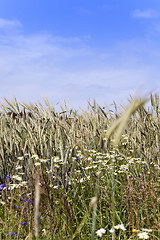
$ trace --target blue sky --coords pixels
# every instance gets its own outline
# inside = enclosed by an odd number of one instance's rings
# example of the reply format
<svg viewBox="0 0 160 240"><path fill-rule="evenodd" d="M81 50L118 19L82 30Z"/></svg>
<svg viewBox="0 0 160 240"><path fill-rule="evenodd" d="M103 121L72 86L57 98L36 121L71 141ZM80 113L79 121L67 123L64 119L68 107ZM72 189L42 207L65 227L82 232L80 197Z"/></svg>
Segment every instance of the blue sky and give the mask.
<svg viewBox="0 0 160 240"><path fill-rule="evenodd" d="M80 107L85 108L89 99L91 100L95 99L101 106L105 103L110 104L115 101L119 104L123 101L125 101L139 89L140 93L143 95L154 90L159 94L160 86L160 0L92 0L11 0L0 0L0 81L1 85L0 92L0 102L5 97L11 101L15 96L18 101L28 103L33 102L42 101L42 96L47 97L53 105L60 103L63 105L63 100L69 101L69 106L76 108Z"/></svg>

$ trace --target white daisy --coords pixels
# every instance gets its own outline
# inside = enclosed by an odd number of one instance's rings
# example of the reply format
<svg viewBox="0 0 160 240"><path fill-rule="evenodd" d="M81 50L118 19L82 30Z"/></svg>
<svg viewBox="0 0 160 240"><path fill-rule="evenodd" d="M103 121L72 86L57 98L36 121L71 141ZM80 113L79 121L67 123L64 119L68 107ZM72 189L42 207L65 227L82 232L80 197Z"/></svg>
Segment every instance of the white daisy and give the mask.
<svg viewBox="0 0 160 240"><path fill-rule="evenodd" d="M140 239L148 239L149 237L148 233L144 232L140 233L138 233L139 240Z"/></svg>
<svg viewBox="0 0 160 240"><path fill-rule="evenodd" d="M103 234L107 231L103 228L100 229L96 231L97 236L102 237L102 233Z"/></svg>

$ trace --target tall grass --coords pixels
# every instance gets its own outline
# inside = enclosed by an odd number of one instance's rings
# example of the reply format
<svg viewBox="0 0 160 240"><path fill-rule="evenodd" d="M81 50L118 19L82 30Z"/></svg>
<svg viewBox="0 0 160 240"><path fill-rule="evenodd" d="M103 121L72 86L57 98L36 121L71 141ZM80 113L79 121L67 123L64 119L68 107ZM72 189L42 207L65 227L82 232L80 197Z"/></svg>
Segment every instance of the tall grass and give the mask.
<svg viewBox="0 0 160 240"><path fill-rule="evenodd" d="M118 108L115 103L115 111L110 111L108 106L101 107L95 102L88 104L88 110L80 113L76 110L61 106L61 112L57 113L48 100L44 99L45 107L40 103L28 105L24 103L18 103L15 98L13 102L6 99L6 104L1 104L0 127L0 233L0 239L98 239L100 234L103 239L139 239L139 234L143 232L152 239L160 239L160 206L159 189L160 177L159 173L160 157L159 147L160 143L160 133L159 129L160 123L160 103L158 95L150 96L151 108L147 109L145 105L146 100L133 98L127 107ZM98 229L105 229L97 233Z"/></svg>

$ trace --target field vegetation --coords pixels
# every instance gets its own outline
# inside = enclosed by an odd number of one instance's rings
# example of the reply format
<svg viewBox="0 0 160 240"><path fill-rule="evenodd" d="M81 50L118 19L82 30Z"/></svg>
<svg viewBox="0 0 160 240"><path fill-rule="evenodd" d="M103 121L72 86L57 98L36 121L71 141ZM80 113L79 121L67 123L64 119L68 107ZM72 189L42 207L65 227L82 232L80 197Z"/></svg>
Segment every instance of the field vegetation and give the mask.
<svg viewBox="0 0 160 240"><path fill-rule="evenodd" d="M107 105L100 107L96 102L88 103L88 110L81 110L80 114L77 110L70 109L65 105L58 114L48 100L44 99L45 106L40 103L30 104L18 103L16 99L9 101L5 98L6 104L1 103L0 124L0 239L51 239L56 240L75 239L79 240L98 239L126 240L149 239L156 240L160 239L160 107L159 95L150 96L150 107L146 107L146 100L135 98L128 100L128 106L117 107L114 102L111 110Z"/></svg>

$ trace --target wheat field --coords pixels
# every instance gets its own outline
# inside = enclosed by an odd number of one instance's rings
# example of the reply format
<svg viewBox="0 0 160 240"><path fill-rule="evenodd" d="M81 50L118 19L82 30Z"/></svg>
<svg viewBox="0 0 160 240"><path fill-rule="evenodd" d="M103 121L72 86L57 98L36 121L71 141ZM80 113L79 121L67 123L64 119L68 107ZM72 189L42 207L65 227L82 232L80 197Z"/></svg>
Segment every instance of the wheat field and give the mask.
<svg viewBox="0 0 160 240"><path fill-rule="evenodd" d="M61 106L61 111L57 112L45 97L44 104L38 103L28 105L24 103L20 103L15 99L11 101L5 99L5 103L0 103L0 239L53 239L58 240L71 239L102 239L123 240L149 239L156 240L160 239L160 107L159 96L155 94L146 99L131 98L126 106L117 107L115 103L112 112L109 106L101 107L96 102L88 103L88 109L79 111L74 109L69 109L67 105ZM150 107L145 106L147 102L151 102Z"/></svg>

